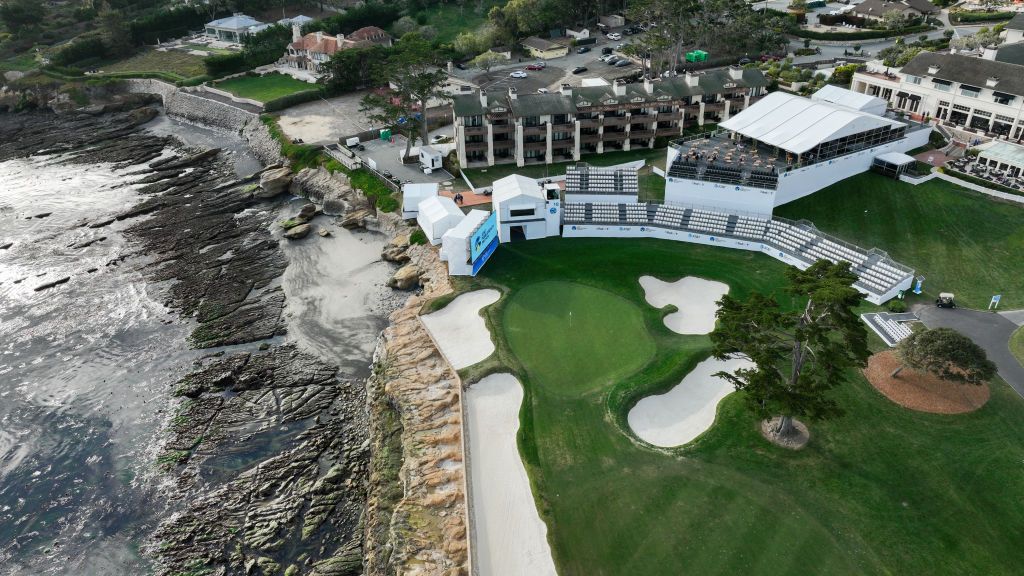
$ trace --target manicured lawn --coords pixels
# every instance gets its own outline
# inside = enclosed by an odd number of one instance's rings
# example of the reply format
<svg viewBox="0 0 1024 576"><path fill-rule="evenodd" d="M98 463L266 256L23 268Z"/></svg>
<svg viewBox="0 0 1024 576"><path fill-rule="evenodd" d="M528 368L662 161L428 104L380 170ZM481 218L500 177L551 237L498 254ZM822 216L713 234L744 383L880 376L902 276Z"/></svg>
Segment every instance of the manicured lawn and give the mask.
<svg viewBox="0 0 1024 576"><path fill-rule="evenodd" d="M240 97L256 100L262 102L267 102L293 93L316 89L316 85L297 80L289 76L275 73L262 76L241 76L216 83L216 87L230 92Z"/></svg>
<svg viewBox="0 0 1024 576"><path fill-rule="evenodd" d="M534 178L565 175L567 167L575 165L577 162L570 161L548 164L533 164L518 168L514 163L497 165L484 168L468 168L463 170L475 187L489 186L496 180L512 174L518 174ZM666 148L660 148L650 149L644 148L630 151L617 151L600 154L582 155L580 161L596 166L610 166L643 159L647 161L647 165L641 170L641 174L650 174L650 164L664 167Z"/></svg>
<svg viewBox="0 0 1024 576"><path fill-rule="evenodd" d="M125 59L110 64L106 64L99 68L104 72L162 72L177 76L183 79L204 75L205 71L202 58L182 51L160 51L148 49Z"/></svg>
<svg viewBox="0 0 1024 576"><path fill-rule="evenodd" d="M1014 332L1009 342L1009 347L1011 352L1023 366L1024 364L1024 327Z"/></svg>
<svg viewBox="0 0 1024 576"><path fill-rule="evenodd" d="M776 209L774 214L793 219L807 219L823 230L865 247L875 246L886 251L898 261L915 268L916 274L925 276L924 288L928 299L933 300L940 291L954 292L959 303L967 307L985 308L993 294L1003 294L1001 306L1020 309L1024 304L1024 206L994 201L980 194L965 190L940 180L934 180L915 186L871 173L864 173L836 184L813 195Z"/></svg>
<svg viewBox="0 0 1024 576"><path fill-rule="evenodd" d="M753 290L775 293L786 307L798 305L782 292L784 265L759 254L658 240L594 239L549 239L502 246L477 278L459 283L461 288L496 286L506 294L484 313L498 344L497 355L485 363L486 370L507 369L517 373L526 391L519 442L561 576L592 575L765 574L1016 574L1024 559L1018 536L1024 532L1024 403L1003 382L994 382L990 403L971 415L943 416L912 413L887 401L860 377L835 392L847 415L828 423L811 423L811 445L797 453L774 447L761 438L739 395L729 396L720 407L716 424L693 444L674 450L654 450L633 440L624 419L629 408L638 398L668 389L710 352L707 336L680 336L666 330L661 312L646 305L637 278L648 273L669 281L689 274L726 282L739 297ZM484 371L471 368L463 374L470 380Z"/></svg>
<svg viewBox="0 0 1024 576"><path fill-rule="evenodd" d="M507 0L476 0L472 2L444 2L436 4L421 12L418 16L426 19L421 24L431 26L437 33L436 40L442 43L451 43L461 32L473 32L482 24L486 22L488 13L493 6L504 6Z"/></svg>

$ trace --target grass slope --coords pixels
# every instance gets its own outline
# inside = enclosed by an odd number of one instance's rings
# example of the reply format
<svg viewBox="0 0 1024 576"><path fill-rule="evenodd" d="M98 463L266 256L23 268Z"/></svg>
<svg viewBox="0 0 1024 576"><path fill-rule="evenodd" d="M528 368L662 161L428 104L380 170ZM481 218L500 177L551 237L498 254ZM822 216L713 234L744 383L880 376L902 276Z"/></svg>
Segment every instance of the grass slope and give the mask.
<svg viewBox="0 0 1024 576"><path fill-rule="evenodd" d="M1020 328L1014 332L1010 339L1009 344L1010 351L1019 362L1024 366L1024 328Z"/></svg>
<svg viewBox="0 0 1024 576"><path fill-rule="evenodd" d="M186 79L206 74L202 57L192 55L182 51L160 51L148 49L119 61L104 65L100 68L105 72L164 72Z"/></svg>
<svg viewBox="0 0 1024 576"><path fill-rule="evenodd" d="M220 89L228 91L240 97L266 102L295 93L315 89L316 85L297 80L287 75L273 73L262 76L241 76L218 82L215 86Z"/></svg>
<svg viewBox="0 0 1024 576"><path fill-rule="evenodd" d="M1024 532L1024 501L1017 497L1024 488L1024 402L1000 382L994 383L992 400L979 412L955 417L913 413L891 404L858 375L855 382L836 392L848 415L832 422L812 424L812 444L796 454L763 442L739 395L729 396L721 405L715 426L691 445L675 450L658 450L638 444L628 433L624 415L638 398L670 388L710 352L708 337L671 334L662 323L663 312L646 305L637 278L648 273L669 281L692 274L729 283L732 294L742 296L753 290L776 293L783 284L783 265L759 254L665 241L612 239L552 239L502 246L480 276L463 287L497 286L506 296L484 313L498 344L497 361L491 360L486 370L513 369L526 388L519 442L561 575L796 574L1014 574L1024 558L1018 535ZM796 304L779 293L787 307Z"/></svg>
<svg viewBox="0 0 1024 576"><path fill-rule="evenodd" d="M871 173L865 173L840 182L815 194L776 209L777 215L793 219L808 219L820 229L865 247L880 247L899 261L915 268L916 274L925 276L924 288L929 299L944 291L954 292L962 305L975 308L985 308L993 294L1003 294L1002 306L1009 308L1024 308L1024 267L1020 258L1024 245L1024 206L996 201L937 179L915 186Z"/></svg>

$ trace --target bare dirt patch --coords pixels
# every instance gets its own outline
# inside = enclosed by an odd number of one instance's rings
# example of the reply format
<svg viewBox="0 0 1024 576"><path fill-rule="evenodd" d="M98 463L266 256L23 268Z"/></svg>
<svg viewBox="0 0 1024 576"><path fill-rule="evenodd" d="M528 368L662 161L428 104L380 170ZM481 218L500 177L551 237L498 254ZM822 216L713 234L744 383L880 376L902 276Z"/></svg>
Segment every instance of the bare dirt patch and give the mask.
<svg viewBox="0 0 1024 576"><path fill-rule="evenodd" d="M774 444L781 447L793 450L799 450L805 447L809 441L810 435L808 427L801 421L793 419L792 423L793 427L793 431L789 434L785 436L780 436L775 433L780 417L773 417L773 418L761 421L760 430L763 437Z"/></svg>
<svg viewBox="0 0 1024 576"><path fill-rule="evenodd" d="M983 406L989 399L990 391L987 383L982 385L964 384L941 379L930 374L922 373L906 368L901 371L895 379L890 374L901 365L894 351L886 351L871 356L863 373L872 385L890 400L906 408L924 412L942 414L960 414L974 411Z"/></svg>

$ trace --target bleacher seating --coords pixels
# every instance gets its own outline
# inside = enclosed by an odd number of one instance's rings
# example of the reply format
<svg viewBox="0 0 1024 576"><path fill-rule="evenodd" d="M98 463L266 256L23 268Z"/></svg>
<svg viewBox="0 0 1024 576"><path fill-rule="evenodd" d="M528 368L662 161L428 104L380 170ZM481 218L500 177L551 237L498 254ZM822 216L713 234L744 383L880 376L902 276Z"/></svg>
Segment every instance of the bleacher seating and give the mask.
<svg viewBox="0 0 1024 576"><path fill-rule="evenodd" d="M592 203L591 206L592 214L592 218L595 222L608 223L616 223L620 221L619 204L603 203Z"/></svg>

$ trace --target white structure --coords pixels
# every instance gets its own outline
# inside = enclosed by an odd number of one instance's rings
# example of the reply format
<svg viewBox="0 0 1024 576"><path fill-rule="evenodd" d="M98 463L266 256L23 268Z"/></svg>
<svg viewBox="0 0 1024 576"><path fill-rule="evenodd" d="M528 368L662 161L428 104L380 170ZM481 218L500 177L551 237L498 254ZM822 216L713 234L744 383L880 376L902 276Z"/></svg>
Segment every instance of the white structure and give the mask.
<svg viewBox="0 0 1024 576"><path fill-rule="evenodd" d="M417 217L418 213L418 207L421 202L429 198L438 196L438 189L439 187L437 183L407 183L402 186L402 196L403 200L402 209L402 219L412 219Z"/></svg>
<svg viewBox="0 0 1024 576"><path fill-rule="evenodd" d="M1004 172L1011 176L1018 177L1024 172L1024 147L1003 141L994 140L990 142L975 146L979 153L976 163L980 165Z"/></svg>
<svg viewBox="0 0 1024 576"><path fill-rule="evenodd" d="M494 210L497 214L498 234L501 242L507 242L518 239L534 239L559 235L560 213L560 201L557 195L550 199L537 180L519 175L510 175L495 181L493 185L492 204Z"/></svg>
<svg viewBox="0 0 1024 576"><path fill-rule="evenodd" d="M616 203L637 202L639 191L638 176L637 169L614 169L593 167L583 163L579 163L566 169L566 179L565 202L593 202Z"/></svg>
<svg viewBox="0 0 1024 576"><path fill-rule="evenodd" d="M485 222L490 215L488 211L475 209L470 211L458 224L444 233L442 237L442 243L440 253L440 260L448 262L449 275L473 275L472 269L470 240L479 227Z"/></svg>
<svg viewBox="0 0 1024 576"><path fill-rule="evenodd" d="M894 109L908 114L914 119L927 118L935 119L944 124L975 132L987 137L999 137L1019 141L1024 139L1024 66L1011 62L998 60L1005 49L1014 49L1013 45L1004 44L998 51L986 49L982 57L959 54L920 53L900 69L891 69L878 62L869 63L866 70L854 74L851 86L854 91L882 98Z"/></svg>
<svg viewBox="0 0 1024 576"><path fill-rule="evenodd" d="M310 17L303 15L299 15L289 18L283 18L277 21L277 24L290 27L297 25L301 28L303 26L309 23L314 21L314 19Z"/></svg>
<svg viewBox="0 0 1024 576"><path fill-rule="evenodd" d="M422 201L418 206L417 222L431 244L436 245L440 244L444 233L454 227L463 219L464 215L451 198L440 196L433 196Z"/></svg>
<svg viewBox="0 0 1024 576"><path fill-rule="evenodd" d="M442 155L440 151L428 145L424 145L419 148L419 160L421 168L428 174L435 170L442 168Z"/></svg>
<svg viewBox="0 0 1024 576"><path fill-rule="evenodd" d="M257 32L269 26L243 13L235 13L234 15L207 23L205 26L205 35L222 41L233 42L241 42L244 37Z"/></svg>
<svg viewBox="0 0 1024 576"><path fill-rule="evenodd" d="M721 123L719 132L674 143L668 150L665 203L710 208L728 212L770 215L775 207L806 196L846 178L868 170L876 156L890 152L903 152L927 144L931 126L910 124L863 111L859 107L876 109L877 104L861 97L840 94L831 88L817 100L780 92L771 93L738 114ZM834 101L853 103L857 108L852 108Z"/></svg>
<svg viewBox="0 0 1024 576"><path fill-rule="evenodd" d="M831 103L878 116L884 116L887 109L887 102L883 99L856 92L833 85L827 84L816 92L810 97L812 101Z"/></svg>

